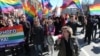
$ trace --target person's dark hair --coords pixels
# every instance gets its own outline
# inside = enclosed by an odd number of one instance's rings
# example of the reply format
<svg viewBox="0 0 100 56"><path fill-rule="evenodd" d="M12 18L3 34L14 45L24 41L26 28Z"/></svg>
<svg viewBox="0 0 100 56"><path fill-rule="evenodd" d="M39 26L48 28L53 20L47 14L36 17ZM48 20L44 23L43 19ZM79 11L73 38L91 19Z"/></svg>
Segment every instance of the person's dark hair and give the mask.
<svg viewBox="0 0 100 56"><path fill-rule="evenodd" d="M13 20L9 17L7 20L7 21L10 20L13 22Z"/></svg>
<svg viewBox="0 0 100 56"><path fill-rule="evenodd" d="M3 15L0 15L0 19L3 19Z"/></svg>
<svg viewBox="0 0 100 56"><path fill-rule="evenodd" d="M21 17L25 15L26 16L25 14L21 14L21 16L19 16L19 19L23 18Z"/></svg>
<svg viewBox="0 0 100 56"><path fill-rule="evenodd" d="M59 19L59 17L55 17L55 19Z"/></svg>
<svg viewBox="0 0 100 56"><path fill-rule="evenodd" d="M87 15L87 19L91 18L91 15Z"/></svg>
<svg viewBox="0 0 100 56"><path fill-rule="evenodd" d="M70 17L71 18L73 18L72 14Z"/></svg>

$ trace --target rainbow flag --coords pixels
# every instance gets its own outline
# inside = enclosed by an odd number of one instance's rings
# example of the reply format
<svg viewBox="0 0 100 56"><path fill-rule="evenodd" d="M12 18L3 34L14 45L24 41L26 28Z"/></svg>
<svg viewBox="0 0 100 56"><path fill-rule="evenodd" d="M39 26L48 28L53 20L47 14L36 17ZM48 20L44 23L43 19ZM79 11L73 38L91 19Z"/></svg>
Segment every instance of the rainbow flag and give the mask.
<svg viewBox="0 0 100 56"><path fill-rule="evenodd" d="M38 16L37 15L36 8L35 10L34 6L32 6L27 2L28 3L24 3L23 6L23 10L24 10L26 15L28 19L28 20L32 22L34 17Z"/></svg>
<svg viewBox="0 0 100 56"><path fill-rule="evenodd" d="M63 4L62 4L61 8L64 9L68 6L70 5L73 0L63 0Z"/></svg>
<svg viewBox="0 0 100 56"><path fill-rule="evenodd" d="M0 0L0 2L2 2L10 5L15 7L16 8L22 7L21 1L19 0Z"/></svg>
<svg viewBox="0 0 100 56"><path fill-rule="evenodd" d="M14 10L14 7L11 6L5 3L1 2L0 3L0 10L4 13L8 13Z"/></svg>
<svg viewBox="0 0 100 56"><path fill-rule="evenodd" d="M38 15L39 19L42 19L42 13L43 15L42 9L42 5L40 3L38 6Z"/></svg>
<svg viewBox="0 0 100 56"><path fill-rule="evenodd" d="M43 9L47 4L48 6L49 1L50 0L42 0L42 5Z"/></svg>
<svg viewBox="0 0 100 56"><path fill-rule="evenodd" d="M5 27L0 29L0 33L2 33L4 34L0 34L0 40L3 40L1 41L0 42L0 48L7 47L15 46L19 44L24 42L25 41L24 38L25 40L24 36L23 29L22 25L16 25L18 26L9 27ZM4 31L5 33L3 33ZM12 31L12 32L11 33L11 31ZM9 32L9 33L8 34L8 32ZM7 40L4 40L5 39Z"/></svg>
<svg viewBox="0 0 100 56"><path fill-rule="evenodd" d="M73 1L79 9L82 9L82 7L80 3L80 0L73 0Z"/></svg>
<svg viewBox="0 0 100 56"><path fill-rule="evenodd" d="M49 11L50 10L45 7L43 10L43 13L44 15L48 15Z"/></svg>
<svg viewBox="0 0 100 56"><path fill-rule="evenodd" d="M46 17L47 19L50 15L51 14L49 9L45 7L43 10L43 15L47 16Z"/></svg>
<svg viewBox="0 0 100 56"><path fill-rule="evenodd" d="M92 4L89 8L90 12L90 15L100 15L100 4L95 4L93 6Z"/></svg>
<svg viewBox="0 0 100 56"><path fill-rule="evenodd" d="M51 10L52 6L50 2L45 6L50 10Z"/></svg>

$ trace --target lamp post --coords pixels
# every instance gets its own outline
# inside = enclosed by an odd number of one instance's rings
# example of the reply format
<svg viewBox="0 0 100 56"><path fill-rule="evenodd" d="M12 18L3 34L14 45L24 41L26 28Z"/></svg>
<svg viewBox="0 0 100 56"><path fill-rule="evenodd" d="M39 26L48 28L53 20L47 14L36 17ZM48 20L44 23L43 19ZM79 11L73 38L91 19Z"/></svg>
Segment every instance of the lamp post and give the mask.
<svg viewBox="0 0 100 56"><path fill-rule="evenodd" d="M89 15L89 1L91 0L82 0L82 5L84 6L85 14L88 15Z"/></svg>
<svg viewBox="0 0 100 56"><path fill-rule="evenodd" d="M86 5L87 10L86 11L86 15L88 16L90 14L89 9L89 4L90 6L89 1L90 0L87 0Z"/></svg>

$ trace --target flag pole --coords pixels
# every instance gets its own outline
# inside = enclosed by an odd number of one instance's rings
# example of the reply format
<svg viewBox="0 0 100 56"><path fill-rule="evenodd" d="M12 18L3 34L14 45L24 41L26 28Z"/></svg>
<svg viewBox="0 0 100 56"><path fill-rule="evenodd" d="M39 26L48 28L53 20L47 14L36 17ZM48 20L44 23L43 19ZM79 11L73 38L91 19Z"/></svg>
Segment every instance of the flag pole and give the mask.
<svg viewBox="0 0 100 56"><path fill-rule="evenodd" d="M42 10L44 10L43 1L41 0L42 4Z"/></svg>
<svg viewBox="0 0 100 56"><path fill-rule="evenodd" d="M57 5L59 1L59 0L56 2L55 0L56 6L53 12L55 13L52 15L55 15L57 11L56 12L57 8Z"/></svg>
<svg viewBox="0 0 100 56"><path fill-rule="evenodd" d="M81 4L82 8L82 12L83 16L85 16L83 8L83 6Z"/></svg>
<svg viewBox="0 0 100 56"><path fill-rule="evenodd" d="M85 16L83 8L83 6L80 2L81 8L81 9L83 16ZM79 1L80 1L81 0L79 0Z"/></svg>

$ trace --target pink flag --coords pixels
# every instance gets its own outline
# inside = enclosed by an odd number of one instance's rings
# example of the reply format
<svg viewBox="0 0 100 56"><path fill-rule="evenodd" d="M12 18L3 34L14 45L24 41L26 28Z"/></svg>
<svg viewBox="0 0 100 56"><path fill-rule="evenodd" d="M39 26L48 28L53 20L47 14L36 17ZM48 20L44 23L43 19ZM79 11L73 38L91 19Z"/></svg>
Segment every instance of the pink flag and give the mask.
<svg viewBox="0 0 100 56"><path fill-rule="evenodd" d="M63 4L62 4L61 8L63 8L63 9L70 5L73 1L74 0L63 0Z"/></svg>

